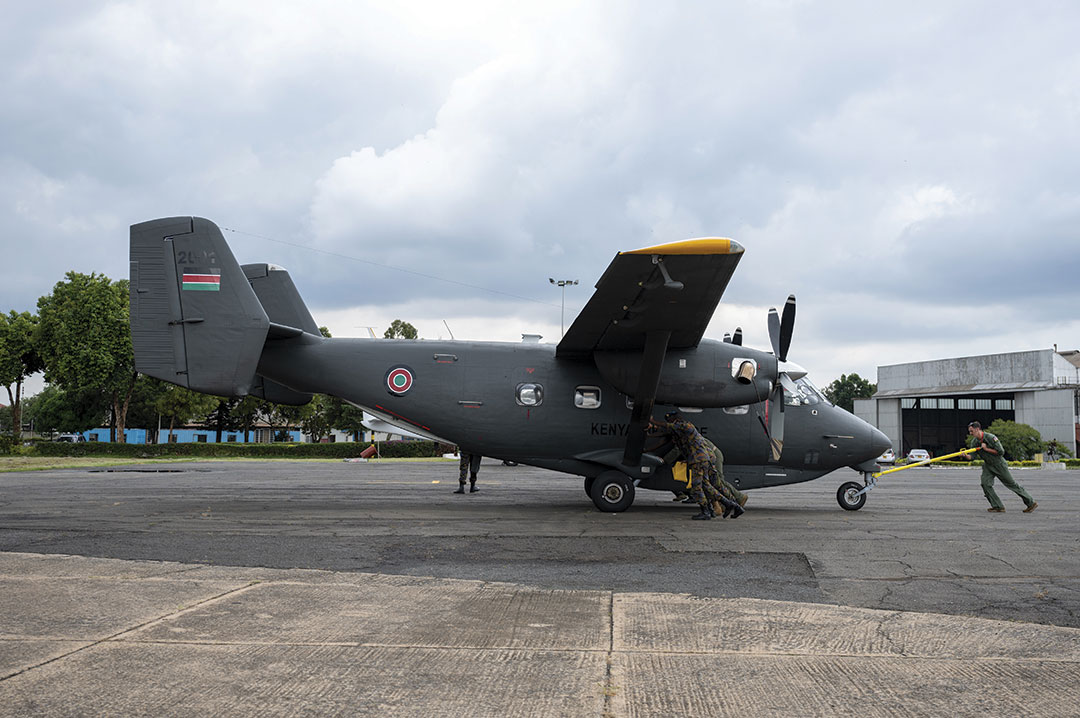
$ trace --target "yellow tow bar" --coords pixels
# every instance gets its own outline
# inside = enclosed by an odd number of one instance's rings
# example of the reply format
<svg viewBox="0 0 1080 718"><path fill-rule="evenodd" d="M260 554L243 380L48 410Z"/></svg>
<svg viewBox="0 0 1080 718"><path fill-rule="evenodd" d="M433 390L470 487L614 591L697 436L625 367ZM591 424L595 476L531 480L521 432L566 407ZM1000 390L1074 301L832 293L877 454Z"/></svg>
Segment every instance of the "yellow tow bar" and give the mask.
<svg viewBox="0 0 1080 718"><path fill-rule="evenodd" d="M974 453L977 449L969 449L964 450L933 458L910 464L905 465L882 471L873 474L874 478L915 467L925 465L963 455Z"/></svg>
<svg viewBox="0 0 1080 718"><path fill-rule="evenodd" d="M877 478L884 475L941 461L963 455L974 453L977 449L965 449L960 451L874 473L864 471L864 485L854 482L848 482L841 485L837 493L837 499L841 507L847 510L857 510L864 505L867 493L877 486Z"/></svg>

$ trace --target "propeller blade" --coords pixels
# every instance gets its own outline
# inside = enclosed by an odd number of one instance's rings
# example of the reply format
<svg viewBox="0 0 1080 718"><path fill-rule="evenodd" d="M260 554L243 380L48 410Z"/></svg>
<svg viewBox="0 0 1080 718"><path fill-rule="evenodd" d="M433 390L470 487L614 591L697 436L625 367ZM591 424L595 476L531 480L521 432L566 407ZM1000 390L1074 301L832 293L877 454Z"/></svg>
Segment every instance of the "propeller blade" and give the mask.
<svg viewBox="0 0 1080 718"><path fill-rule="evenodd" d="M769 399L769 438L771 461L778 462L782 454L784 439L784 390L782 384L778 384Z"/></svg>
<svg viewBox="0 0 1080 718"><path fill-rule="evenodd" d="M780 361L786 361L787 356L790 346L795 318L795 308L796 302L795 297L792 293L788 298L784 307L780 327L780 333L779 352L777 356Z"/></svg>
<svg viewBox="0 0 1080 718"><path fill-rule="evenodd" d="M774 355L779 359L780 349L780 318L775 308L770 308L768 318L768 327L770 339Z"/></svg>
<svg viewBox="0 0 1080 718"><path fill-rule="evenodd" d="M794 382L787 372L782 372L779 376L780 383L784 390L794 394L797 390Z"/></svg>
<svg viewBox="0 0 1080 718"><path fill-rule="evenodd" d="M741 346L743 337L741 327L736 327L736 328L732 336L731 341L733 344Z"/></svg>

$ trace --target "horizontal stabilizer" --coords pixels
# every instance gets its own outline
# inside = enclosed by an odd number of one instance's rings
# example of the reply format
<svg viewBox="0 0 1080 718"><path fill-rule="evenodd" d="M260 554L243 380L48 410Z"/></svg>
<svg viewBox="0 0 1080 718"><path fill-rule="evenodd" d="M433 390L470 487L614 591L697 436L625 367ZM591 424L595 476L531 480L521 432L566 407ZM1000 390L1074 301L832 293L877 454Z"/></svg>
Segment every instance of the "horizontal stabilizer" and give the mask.
<svg viewBox="0 0 1080 718"><path fill-rule="evenodd" d="M252 395L274 403L293 406L304 406L312 400L314 394L299 392L260 376L256 376L250 392Z"/></svg>

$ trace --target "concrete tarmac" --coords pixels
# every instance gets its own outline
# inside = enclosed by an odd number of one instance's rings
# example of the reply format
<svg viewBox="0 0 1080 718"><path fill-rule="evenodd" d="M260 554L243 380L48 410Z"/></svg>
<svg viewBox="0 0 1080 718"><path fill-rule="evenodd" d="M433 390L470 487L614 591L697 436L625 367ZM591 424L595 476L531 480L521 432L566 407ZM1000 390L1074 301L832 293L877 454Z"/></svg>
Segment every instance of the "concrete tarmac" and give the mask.
<svg viewBox="0 0 1080 718"><path fill-rule="evenodd" d="M1007 514L986 514L976 471L915 469L882 479L862 511L845 513L835 503L836 486L857 476L847 470L808 484L750 492L749 513L735 521L689 522L693 510L655 492L640 492L632 510L615 515L595 511L576 478L485 461L477 495L454 495L456 464L349 464L277 462L161 465L140 470L31 472L0 476L0 715L562 715L575 716L744 715L1080 715L1080 542L1074 472L1016 471L1041 506L1032 515L1006 490Z"/></svg>

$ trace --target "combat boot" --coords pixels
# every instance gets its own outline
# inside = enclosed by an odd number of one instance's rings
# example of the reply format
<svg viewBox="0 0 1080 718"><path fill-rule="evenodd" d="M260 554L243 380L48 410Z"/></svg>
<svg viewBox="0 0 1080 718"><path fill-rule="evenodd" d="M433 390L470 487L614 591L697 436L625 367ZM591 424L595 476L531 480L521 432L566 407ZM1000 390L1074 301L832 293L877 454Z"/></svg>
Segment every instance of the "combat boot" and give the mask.
<svg viewBox="0 0 1080 718"><path fill-rule="evenodd" d="M709 520L713 518L714 514L708 504L700 504L700 513L691 517L692 520Z"/></svg>
<svg viewBox="0 0 1080 718"><path fill-rule="evenodd" d="M745 511L738 503L730 499L721 496L718 500L724 507L723 516L725 518L731 517L732 518L737 518L742 515Z"/></svg>
<svg viewBox="0 0 1080 718"><path fill-rule="evenodd" d="M453 493L458 494L464 494L465 492L465 482L460 482L459 485L458 489L453 492Z"/></svg>
<svg viewBox="0 0 1080 718"><path fill-rule="evenodd" d="M474 493L479 491L479 488L477 488L476 483L472 482L470 486L470 493Z"/></svg>

